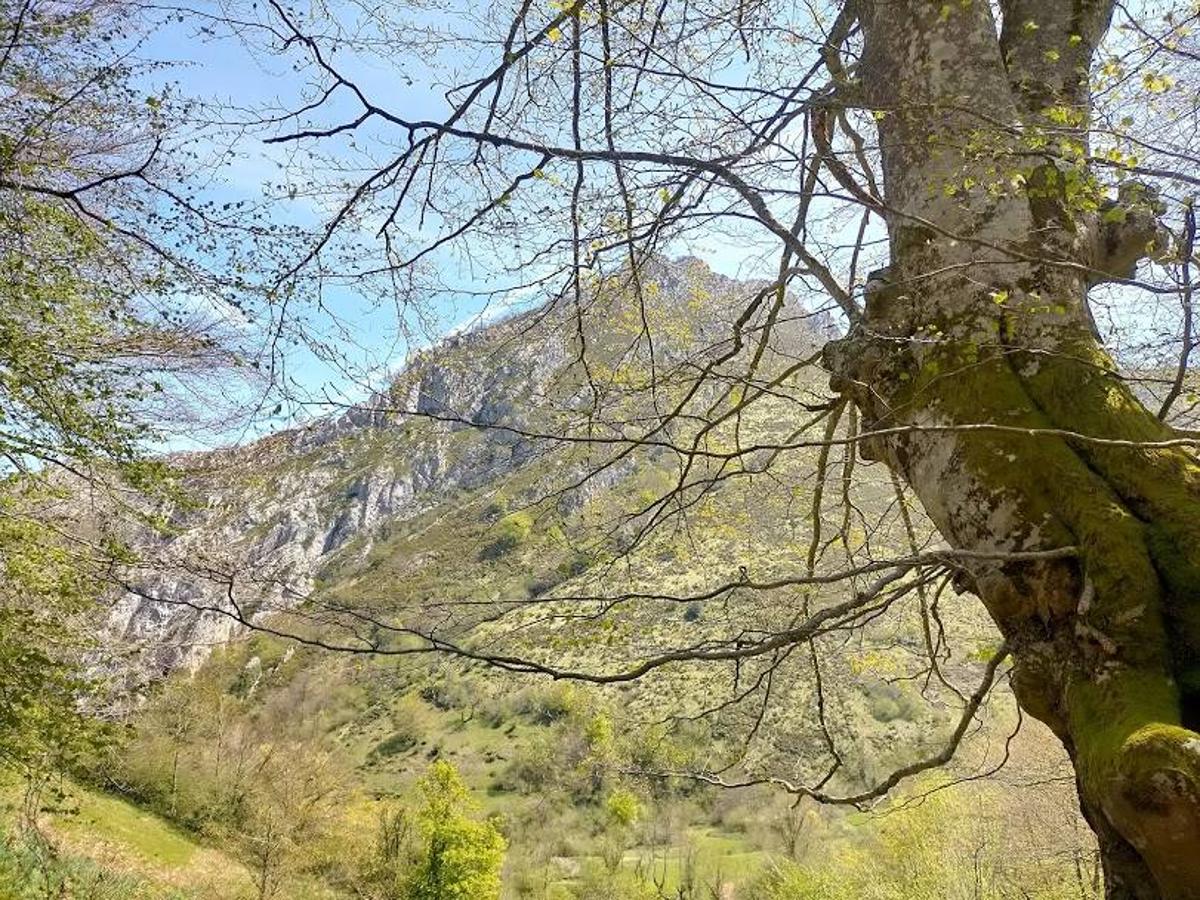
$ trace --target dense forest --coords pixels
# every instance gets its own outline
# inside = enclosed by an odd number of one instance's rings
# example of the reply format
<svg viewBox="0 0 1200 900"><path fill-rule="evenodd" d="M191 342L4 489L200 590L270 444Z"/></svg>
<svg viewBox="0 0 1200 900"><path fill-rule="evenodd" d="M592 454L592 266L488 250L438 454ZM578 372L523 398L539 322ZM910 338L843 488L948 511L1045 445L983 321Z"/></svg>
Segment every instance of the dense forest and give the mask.
<svg viewBox="0 0 1200 900"><path fill-rule="evenodd" d="M934 900L1197 900L1200 896L1200 375L1196 313L1200 6L1191 0L504 0L143 3L139 0L0 0L0 900Z"/></svg>

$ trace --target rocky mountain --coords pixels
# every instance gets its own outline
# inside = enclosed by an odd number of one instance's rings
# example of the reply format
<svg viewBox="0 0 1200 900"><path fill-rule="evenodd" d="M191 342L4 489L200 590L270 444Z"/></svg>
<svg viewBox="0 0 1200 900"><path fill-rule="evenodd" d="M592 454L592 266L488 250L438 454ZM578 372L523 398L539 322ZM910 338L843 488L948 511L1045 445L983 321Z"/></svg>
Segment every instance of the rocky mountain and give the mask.
<svg viewBox="0 0 1200 900"><path fill-rule="evenodd" d="M561 482L563 466L580 476L590 463L552 437L588 416L599 418L645 400L613 374L653 362L665 371L700 347L716 352L729 343L732 318L761 286L719 276L695 258L658 263L642 300L636 304L618 288L598 293L584 316L554 303L448 339L412 358L387 388L359 406L238 448L175 458L195 503L168 510L169 528L165 534L135 536L145 562L114 606L107 627L130 648L141 669L151 674L198 666L210 650L244 630L239 618L259 622L305 603L315 590L368 557L382 533L394 534L476 492L535 494L529 483L551 473ZM790 300L778 316L771 342L773 353L794 357L812 353L834 328L828 314L807 312ZM571 515L633 474L633 459L599 472L556 497L558 512ZM654 357L636 346L645 315L656 321ZM587 385L581 375L580 340L587 341ZM596 371L611 359L608 373Z"/></svg>
<svg viewBox="0 0 1200 900"><path fill-rule="evenodd" d="M691 259L662 264L636 297L620 279L600 284L583 316L573 304L544 306L448 340L414 357L389 386L362 405L239 448L177 459L194 502L166 510L167 532L134 536L140 555L107 626L125 650L131 689L178 669L195 671L212 651L261 632L385 661L438 647L595 674L630 667L672 647L734 645L743 634L784 629L802 609L840 603L870 580L834 581L825 589L738 591L688 603L722 582L787 580L811 561L826 572L909 553L930 533L915 509L902 513L888 472L815 440L829 425L826 376L812 363L834 328L827 314L809 312L790 298L779 308L761 301L735 340L732 325L765 286L723 278ZM789 653L730 666L678 664L599 692L633 721L718 714L711 726L744 765L821 779L831 732L840 733L839 784L857 785L918 755L957 707L953 689L921 672L932 639L955 649L939 673L968 688L996 638L974 602L942 612L932 637L925 596L913 594L855 632L823 638L821 681L813 682L809 654ZM731 467L719 454L738 443L763 446ZM710 429L699 414L721 403L736 411ZM640 442L648 421L671 423L654 441ZM494 679L475 683L474 694L515 689ZM432 673L451 657L417 656ZM630 591L646 595L635 603L604 600ZM743 405L744 390L759 391L759 401ZM693 458L681 451L691 442L705 451ZM799 439L785 454L767 448Z"/></svg>

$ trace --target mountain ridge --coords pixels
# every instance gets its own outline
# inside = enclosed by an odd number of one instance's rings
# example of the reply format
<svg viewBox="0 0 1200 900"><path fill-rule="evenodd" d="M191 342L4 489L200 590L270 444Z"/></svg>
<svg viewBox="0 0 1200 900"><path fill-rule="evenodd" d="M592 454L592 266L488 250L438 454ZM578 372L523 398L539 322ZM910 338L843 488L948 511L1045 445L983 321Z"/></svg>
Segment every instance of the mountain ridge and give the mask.
<svg viewBox="0 0 1200 900"><path fill-rule="evenodd" d="M258 439L247 446L173 456L187 488L201 497L198 506L169 508L167 535L136 534L133 543L149 562L136 586L115 601L107 628L156 676L177 667L196 668L211 648L245 631L237 617L256 622L304 602L321 572L337 562L352 542L359 557L370 551L372 536L384 523L400 524L433 509L451 492L476 489L504 479L535 460L550 442L538 436L556 434L555 414L577 415L585 388L570 380L575 351L569 311L550 303L448 338L414 355L385 389L341 412ZM728 338L728 310L759 285L719 276L695 258L657 263L653 303L681 320L687 315L712 343ZM802 314L788 338L813 347L833 329L827 314ZM630 473L628 465L598 475L562 502L577 507ZM232 579L239 572L258 572L264 584L242 609L231 610ZM696 294L719 311L715 317L696 310ZM667 360L672 348L656 349ZM628 297L616 302L628 310Z"/></svg>

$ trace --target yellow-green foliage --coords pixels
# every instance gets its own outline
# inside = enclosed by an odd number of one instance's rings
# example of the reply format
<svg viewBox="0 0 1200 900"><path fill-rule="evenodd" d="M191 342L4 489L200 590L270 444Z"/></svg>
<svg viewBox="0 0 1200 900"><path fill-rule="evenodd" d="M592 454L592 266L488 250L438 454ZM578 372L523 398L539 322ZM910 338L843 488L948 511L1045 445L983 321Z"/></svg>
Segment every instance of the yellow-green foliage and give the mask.
<svg viewBox="0 0 1200 900"><path fill-rule="evenodd" d="M768 865L747 893L750 900L977 900L1025 897L1041 900L1099 900L1095 853L1068 849L1074 824L1030 800L1029 808L1008 805L995 787L969 793L953 789L894 801L876 815L861 817L840 834L824 825L811 839L810 851L797 863L778 861Z"/></svg>
<svg viewBox="0 0 1200 900"><path fill-rule="evenodd" d="M36 513L36 505L51 501L55 494L35 479L28 479L0 497L0 684L4 685L0 714L0 765L34 778L98 747L108 739L107 729L81 712L79 699L91 686L77 671L75 663L88 645L84 625L96 587L86 561L52 524Z"/></svg>
<svg viewBox="0 0 1200 900"><path fill-rule="evenodd" d="M629 828L636 824L642 814L642 804L634 793L626 789L616 789L608 797L605 802L605 808L611 822L618 827Z"/></svg>
<svg viewBox="0 0 1200 900"><path fill-rule="evenodd" d="M449 762L439 761L434 763L420 785L425 802L417 816L422 843L420 855L408 881L404 900L498 900L501 888L500 874L506 847L504 839L493 824L474 817L477 809L456 769Z"/></svg>
<svg viewBox="0 0 1200 900"><path fill-rule="evenodd" d="M480 552L480 560L491 560L504 556L522 545L529 537L533 529L534 520L532 514L525 512L517 512L506 516L497 523L489 533L490 539Z"/></svg>

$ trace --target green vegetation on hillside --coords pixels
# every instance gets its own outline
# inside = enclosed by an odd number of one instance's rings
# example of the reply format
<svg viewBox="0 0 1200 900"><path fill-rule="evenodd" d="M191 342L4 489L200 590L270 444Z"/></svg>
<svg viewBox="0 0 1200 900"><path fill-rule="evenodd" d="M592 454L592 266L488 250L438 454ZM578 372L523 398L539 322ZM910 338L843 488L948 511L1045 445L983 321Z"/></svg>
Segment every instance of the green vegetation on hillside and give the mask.
<svg viewBox="0 0 1200 900"><path fill-rule="evenodd" d="M592 691L574 685L497 680L484 669L370 660L359 664L261 637L215 652L196 675L169 678L135 719L137 733L92 771L93 789L72 789L63 811L43 820L62 860L94 859L151 898L248 898L424 900L439 852L488 881L505 845L500 895L505 900L656 900L662 896L701 900L727 891L752 900L795 898L935 898L943 885L980 886L977 896L991 900L1025 895L1052 900L1097 897L1094 857L1061 805L1070 787L1028 789L973 783L942 791L936 779L868 815L825 811L760 788L726 791L679 779L646 778L629 773L682 769L715 738L703 723L635 727ZM1028 819L1024 842L1014 842L1005 823ZM1024 751L1031 760L1042 752L1035 744Z"/></svg>

